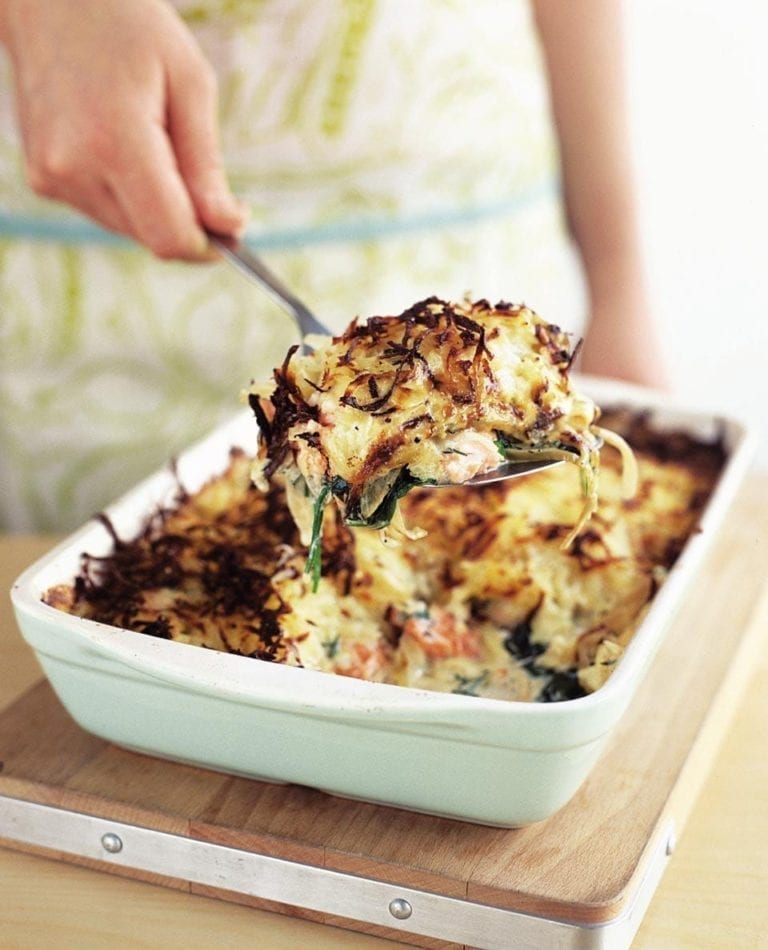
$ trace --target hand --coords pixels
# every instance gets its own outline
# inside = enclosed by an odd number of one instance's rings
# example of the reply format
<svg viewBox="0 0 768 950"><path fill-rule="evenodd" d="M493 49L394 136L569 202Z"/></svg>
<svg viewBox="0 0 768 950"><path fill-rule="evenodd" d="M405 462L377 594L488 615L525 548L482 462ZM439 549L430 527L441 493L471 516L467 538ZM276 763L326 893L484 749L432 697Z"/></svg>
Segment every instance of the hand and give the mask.
<svg viewBox="0 0 768 950"><path fill-rule="evenodd" d="M161 258L203 259L210 255L204 229L235 235L245 226L245 211L228 189L218 143L216 79L214 73L180 18L165 0L0 0L0 38L7 46L14 69L18 114L29 184L37 194L69 204L112 231L134 238Z"/></svg>

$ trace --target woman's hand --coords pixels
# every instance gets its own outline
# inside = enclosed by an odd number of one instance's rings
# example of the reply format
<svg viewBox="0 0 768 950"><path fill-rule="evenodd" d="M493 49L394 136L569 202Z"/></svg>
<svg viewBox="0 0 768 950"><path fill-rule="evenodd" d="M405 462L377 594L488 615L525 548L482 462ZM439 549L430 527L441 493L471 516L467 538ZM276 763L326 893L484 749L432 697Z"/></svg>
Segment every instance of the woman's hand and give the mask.
<svg viewBox="0 0 768 950"><path fill-rule="evenodd" d="M0 0L0 39L8 47L14 71L19 122L24 148L28 181L36 193L71 205L108 229L136 239L161 258L204 259L209 251L204 229L234 235L245 226L246 212L230 192L223 169L218 140L216 79L214 73L180 18L164 0Z"/></svg>

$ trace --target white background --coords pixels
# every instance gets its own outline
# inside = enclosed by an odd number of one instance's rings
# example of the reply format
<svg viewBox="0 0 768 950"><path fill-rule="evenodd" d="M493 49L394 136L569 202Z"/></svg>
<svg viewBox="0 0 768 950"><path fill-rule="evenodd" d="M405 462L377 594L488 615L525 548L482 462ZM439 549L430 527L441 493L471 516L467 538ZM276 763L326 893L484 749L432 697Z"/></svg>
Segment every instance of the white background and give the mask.
<svg viewBox="0 0 768 950"><path fill-rule="evenodd" d="M642 219L652 288L667 341L675 388L686 400L750 418L762 434L757 463L768 468L768 2L761 0L627 0L631 112L640 188Z"/></svg>

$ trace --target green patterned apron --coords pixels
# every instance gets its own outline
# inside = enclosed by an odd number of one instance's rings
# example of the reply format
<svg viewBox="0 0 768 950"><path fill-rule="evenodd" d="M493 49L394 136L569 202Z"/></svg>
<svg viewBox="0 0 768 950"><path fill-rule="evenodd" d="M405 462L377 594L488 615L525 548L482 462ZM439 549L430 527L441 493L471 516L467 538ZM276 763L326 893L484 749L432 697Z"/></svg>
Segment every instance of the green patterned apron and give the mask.
<svg viewBox="0 0 768 950"><path fill-rule="evenodd" d="M583 319L583 291L562 220L556 153L539 53L527 3L517 0L192 0L176 4L219 74L223 149L233 188L252 208L248 239L331 327L341 329L353 316L398 312L424 296L480 296L525 301L551 320L577 332ZM294 327L266 297L224 266L163 263L56 204L37 199L25 188L6 61L0 67L0 526L14 530L64 530L74 527L238 408L241 388L270 372L296 337Z"/></svg>

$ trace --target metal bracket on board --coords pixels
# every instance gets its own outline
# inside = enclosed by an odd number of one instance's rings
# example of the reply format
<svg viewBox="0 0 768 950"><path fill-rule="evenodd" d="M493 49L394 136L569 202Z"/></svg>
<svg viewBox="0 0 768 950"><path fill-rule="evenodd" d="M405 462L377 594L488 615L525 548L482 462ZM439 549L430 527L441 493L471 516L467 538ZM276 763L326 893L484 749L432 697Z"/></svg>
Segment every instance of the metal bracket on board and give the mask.
<svg viewBox="0 0 768 950"><path fill-rule="evenodd" d="M511 946L525 950L593 950L623 950L629 946L660 879L674 845L674 824L671 819L663 826L638 887L621 915L601 925L578 925L396 885L119 822L0 795L0 837L10 842L36 846L129 869L138 870L387 927L393 930L437 938L487 950L507 950Z"/></svg>

